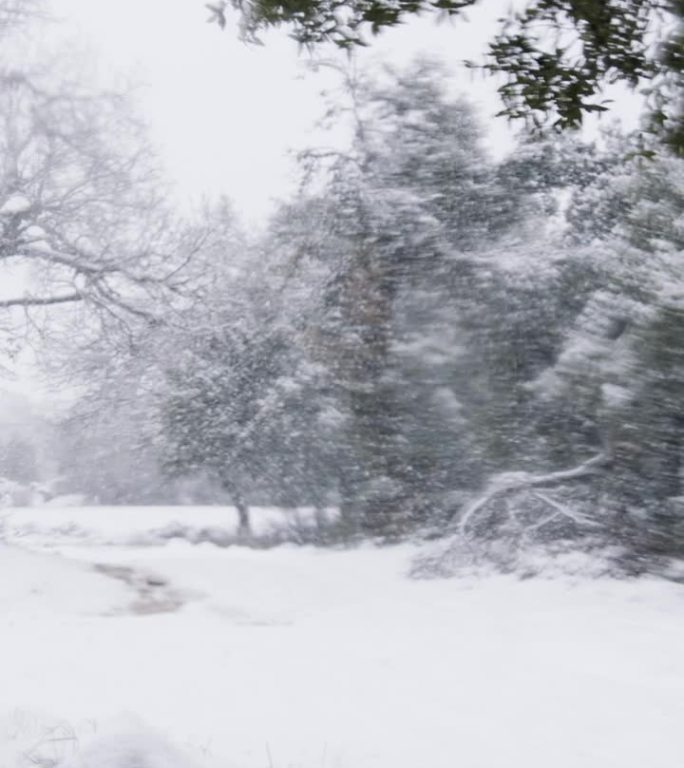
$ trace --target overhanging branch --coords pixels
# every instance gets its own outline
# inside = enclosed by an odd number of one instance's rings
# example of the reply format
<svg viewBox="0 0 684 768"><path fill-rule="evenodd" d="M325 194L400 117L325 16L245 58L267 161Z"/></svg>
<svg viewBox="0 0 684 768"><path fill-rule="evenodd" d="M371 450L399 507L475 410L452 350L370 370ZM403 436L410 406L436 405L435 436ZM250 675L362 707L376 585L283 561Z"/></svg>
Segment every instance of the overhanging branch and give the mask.
<svg viewBox="0 0 684 768"><path fill-rule="evenodd" d="M35 297L27 296L19 298L4 300L0 300L0 308L4 309L14 307L23 307L46 306L69 303L78 302L83 300L83 296L79 293L73 293L63 295L43 297Z"/></svg>

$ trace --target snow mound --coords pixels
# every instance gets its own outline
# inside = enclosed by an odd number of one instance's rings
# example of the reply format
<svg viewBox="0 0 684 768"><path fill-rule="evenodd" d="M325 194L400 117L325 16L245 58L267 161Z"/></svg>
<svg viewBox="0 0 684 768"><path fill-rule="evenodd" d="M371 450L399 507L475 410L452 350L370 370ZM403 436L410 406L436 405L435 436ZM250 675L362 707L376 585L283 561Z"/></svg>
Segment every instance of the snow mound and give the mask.
<svg viewBox="0 0 684 768"><path fill-rule="evenodd" d="M120 715L102 723L91 720L72 723L41 713L23 710L16 710L0 718L0 767L5 768L123 768L196 768L190 757L136 717L129 715Z"/></svg>
<svg viewBox="0 0 684 768"><path fill-rule="evenodd" d="M146 730L108 734L94 739L78 750L68 759L59 764L59 768L194 768L190 758L164 738L152 731Z"/></svg>
<svg viewBox="0 0 684 768"><path fill-rule="evenodd" d="M8 198L0 208L0 215L14 215L28 212L31 209L32 205L31 201L22 194L15 194Z"/></svg>

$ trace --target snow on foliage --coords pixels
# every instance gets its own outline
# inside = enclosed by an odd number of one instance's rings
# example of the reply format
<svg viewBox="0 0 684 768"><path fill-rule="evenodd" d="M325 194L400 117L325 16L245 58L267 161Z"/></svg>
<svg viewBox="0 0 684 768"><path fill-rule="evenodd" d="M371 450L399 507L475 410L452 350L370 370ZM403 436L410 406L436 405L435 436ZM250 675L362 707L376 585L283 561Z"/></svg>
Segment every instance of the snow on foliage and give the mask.
<svg viewBox="0 0 684 768"><path fill-rule="evenodd" d="M19 194L16 194L9 197L0 207L0 215L10 216L14 216L26 213L30 211L32 207L31 201L23 195Z"/></svg>

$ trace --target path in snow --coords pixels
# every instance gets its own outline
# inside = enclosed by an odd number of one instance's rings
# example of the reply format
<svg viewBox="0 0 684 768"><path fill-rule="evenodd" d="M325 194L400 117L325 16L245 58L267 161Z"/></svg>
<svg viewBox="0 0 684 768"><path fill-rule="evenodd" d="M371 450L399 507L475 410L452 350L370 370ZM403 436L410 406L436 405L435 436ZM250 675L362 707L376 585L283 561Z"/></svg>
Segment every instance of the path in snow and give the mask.
<svg viewBox="0 0 684 768"><path fill-rule="evenodd" d="M136 592L137 598L127 607L131 613L145 615L159 613L167 613L176 611L183 605L188 596L171 587L165 578L153 573L143 571L128 566L97 563L93 566L95 571L111 578L119 580Z"/></svg>

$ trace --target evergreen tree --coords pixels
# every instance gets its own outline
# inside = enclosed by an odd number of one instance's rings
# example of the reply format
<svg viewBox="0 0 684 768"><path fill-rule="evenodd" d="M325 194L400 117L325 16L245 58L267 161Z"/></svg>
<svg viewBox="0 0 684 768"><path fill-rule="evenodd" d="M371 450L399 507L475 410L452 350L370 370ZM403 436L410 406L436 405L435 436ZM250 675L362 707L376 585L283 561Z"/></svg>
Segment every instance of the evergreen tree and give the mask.
<svg viewBox="0 0 684 768"><path fill-rule="evenodd" d="M382 535L396 535L440 516L452 491L473 482L472 436L467 427L470 406L460 354L468 336L463 324L463 307L483 269L474 253L479 249L491 249L528 209L528 194L500 176L479 147L479 133L473 112L464 102L450 102L443 93L433 65L421 61L404 75L389 72L389 82L380 86L348 81L355 130L352 148L328 167L328 183L322 193L318 219L326 244L321 253L330 265L324 324L326 357L344 418L345 459L340 467L340 487L350 527Z"/></svg>
<svg viewBox="0 0 684 768"><path fill-rule="evenodd" d="M609 238L589 249L596 264L595 286L569 332L555 363L539 380L539 392L547 396L555 413L573 412L575 426L565 437L586 453L604 451L611 465L594 483L597 514L602 510L615 527L614 535L643 550L673 551L681 546L681 535L673 533L681 523L681 511L672 499L681 495L682 419L682 315L680 300L684 276L678 259L682 244L679 223L682 213L681 160L673 159L634 166L631 176L624 175L618 198L614 190L608 191L613 207L623 214L615 218ZM559 431L550 439L560 441Z"/></svg>

